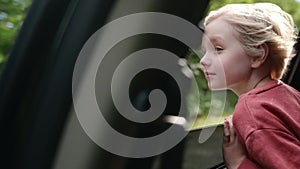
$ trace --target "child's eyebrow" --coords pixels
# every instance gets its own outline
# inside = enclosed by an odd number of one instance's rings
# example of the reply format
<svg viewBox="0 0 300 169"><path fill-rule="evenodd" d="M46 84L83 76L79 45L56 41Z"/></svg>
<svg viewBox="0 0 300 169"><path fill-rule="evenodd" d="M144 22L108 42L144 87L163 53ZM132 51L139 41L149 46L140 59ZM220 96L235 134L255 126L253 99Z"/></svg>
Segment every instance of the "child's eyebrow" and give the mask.
<svg viewBox="0 0 300 169"><path fill-rule="evenodd" d="M206 37L202 39L206 39L204 40L202 40L201 47L202 50L206 49L205 48L206 45L207 47L207 43L209 44L209 42L212 44L215 43L221 43L225 41L223 37L222 39L222 36L218 35L216 35L209 37L208 36L204 34ZM207 41L209 41L208 43Z"/></svg>
<svg viewBox="0 0 300 169"><path fill-rule="evenodd" d="M211 42L224 42L224 40L221 36L215 35L217 36L212 36L210 39Z"/></svg>

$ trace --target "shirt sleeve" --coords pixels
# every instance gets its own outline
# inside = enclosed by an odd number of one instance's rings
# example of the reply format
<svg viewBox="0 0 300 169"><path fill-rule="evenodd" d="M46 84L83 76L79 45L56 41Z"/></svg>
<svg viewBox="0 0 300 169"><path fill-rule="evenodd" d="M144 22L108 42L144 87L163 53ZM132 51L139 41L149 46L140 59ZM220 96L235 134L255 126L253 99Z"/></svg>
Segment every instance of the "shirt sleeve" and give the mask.
<svg viewBox="0 0 300 169"><path fill-rule="evenodd" d="M245 143L249 154L257 164L259 164L262 168L273 169L285 168L294 169L299 169L300 165L300 141L294 136L282 131L273 129L261 129L253 132L248 136ZM250 162L246 161L244 165L246 164L251 166ZM243 167L244 169L248 167ZM241 166L242 167L243 162Z"/></svg>

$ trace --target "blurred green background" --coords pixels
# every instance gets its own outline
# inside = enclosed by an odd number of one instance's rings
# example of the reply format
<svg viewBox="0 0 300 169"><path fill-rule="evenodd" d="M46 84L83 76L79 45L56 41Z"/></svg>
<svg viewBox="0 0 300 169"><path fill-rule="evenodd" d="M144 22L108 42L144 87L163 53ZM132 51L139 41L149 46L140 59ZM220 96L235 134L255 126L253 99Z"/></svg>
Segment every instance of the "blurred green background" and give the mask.
<svg viewBox="0 0 300 169"><path fill-rule="evenodd" d="M14 43L14 41L26 15L27 10L29 5L31 4L31 0L0 0L0 73L2 72L4 65L7 60L11 47Z"/></svg>

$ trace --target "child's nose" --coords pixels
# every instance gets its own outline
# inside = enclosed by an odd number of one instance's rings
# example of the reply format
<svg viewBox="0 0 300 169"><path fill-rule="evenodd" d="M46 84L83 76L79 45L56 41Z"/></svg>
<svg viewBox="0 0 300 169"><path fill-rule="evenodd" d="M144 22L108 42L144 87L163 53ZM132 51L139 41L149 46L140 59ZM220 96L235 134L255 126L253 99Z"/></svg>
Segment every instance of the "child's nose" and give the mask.
<svg viewBox="0 0 300 169"><path fill-rule="evenodd" d="M206 56L208 55L206 54L201 58L200 63L201 65L205 67L210 65L211 63L210 59Z"/></svg>

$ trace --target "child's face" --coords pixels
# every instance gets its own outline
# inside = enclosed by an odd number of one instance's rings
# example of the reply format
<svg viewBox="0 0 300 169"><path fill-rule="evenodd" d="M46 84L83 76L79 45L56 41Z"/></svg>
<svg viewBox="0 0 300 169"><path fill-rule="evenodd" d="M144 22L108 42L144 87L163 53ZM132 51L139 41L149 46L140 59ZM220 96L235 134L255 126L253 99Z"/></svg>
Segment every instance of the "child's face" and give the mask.
<svg viewBox="0 0 300 169"><path fill-rule="evenodd" d="M202 46L205 53L203 57L200 61L201 64L210 88L213 90L223 89L240 90L247 84L251 73L250 57L246 55L245 51L242 47L240 42L237 38L238 33L233 29L233 27L221 18L212 21L206 26L205 31L204 37L202 42Z"/></svg>

